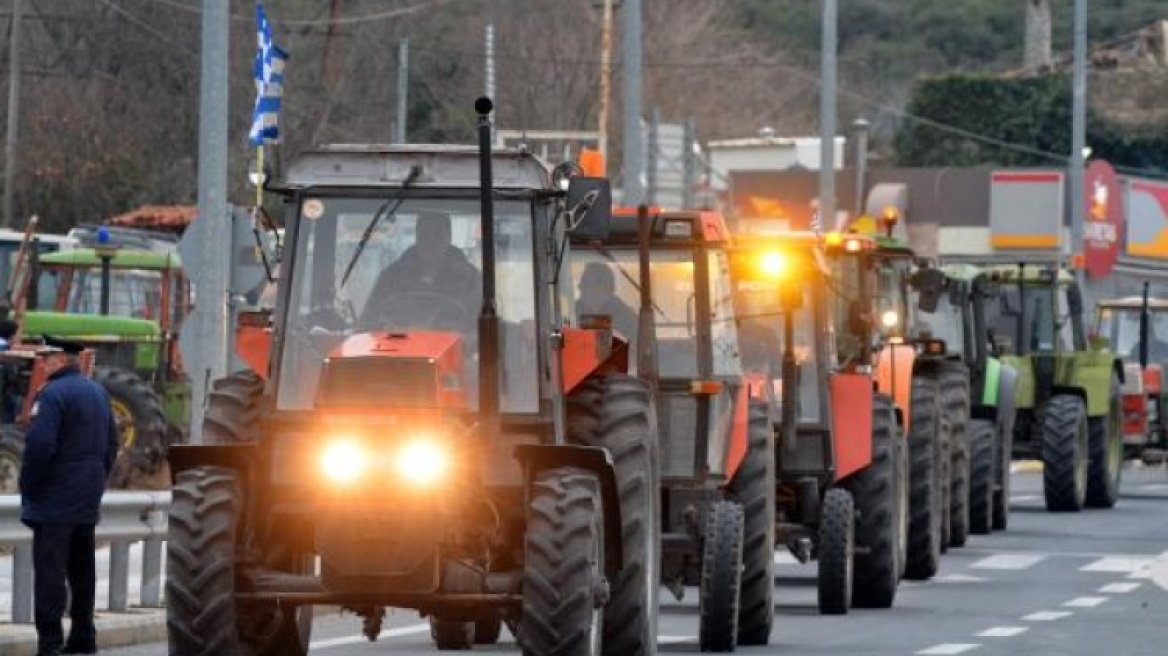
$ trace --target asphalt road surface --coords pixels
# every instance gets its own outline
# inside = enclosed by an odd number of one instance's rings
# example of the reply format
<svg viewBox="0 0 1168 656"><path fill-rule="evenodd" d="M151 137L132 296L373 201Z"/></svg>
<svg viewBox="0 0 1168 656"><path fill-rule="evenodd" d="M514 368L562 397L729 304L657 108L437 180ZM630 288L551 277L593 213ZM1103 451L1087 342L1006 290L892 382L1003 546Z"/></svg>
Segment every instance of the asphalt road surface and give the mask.
<svg viewBox="0 0 1168 656"><path fill-rule="evenodd" d="M770 646L738 649L743 654L842 655L1080 655L1133 656L1168 652L1168 473L1161 468L1125 470L1120 504L1113 510L1053 515L1042 508L1040 474L1015 474L1010 530L990 536L972 536L966 547L950 551L943 559L942 570L934 580L922 583L904 582L892 610L854 611L847 616L827 617L816 613L814 566L802 566L781 553L777 579L777 618ZM401 611L389 616L381 640L372 644L360 637L360 622L354 616L317 618L311 654L380 654L409 655L433 653L426 623L414 613ZM692 592L679 604L666 595L660 623L660 653L697 653L696 601ZM110 656L139 656L167 654L165 643L101 652ZM506 630L501 645L475 650L490 653L519 654Z"/></svg>

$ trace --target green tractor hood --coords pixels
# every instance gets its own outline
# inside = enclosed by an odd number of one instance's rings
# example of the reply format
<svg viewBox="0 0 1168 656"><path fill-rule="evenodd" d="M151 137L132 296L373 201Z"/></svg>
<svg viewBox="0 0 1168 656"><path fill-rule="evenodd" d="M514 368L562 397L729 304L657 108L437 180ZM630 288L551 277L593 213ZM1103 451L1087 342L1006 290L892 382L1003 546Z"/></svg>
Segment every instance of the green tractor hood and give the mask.
<svg viewBox="0 0 1168 656"><path fill-rule="evenodd" d="M93 342L116 341L154 341L160 338L160 327L155 321L116 316L76 314L46 311L31 311L24 315L23 330L24 334L30 336L50 335L75 339L79 341Z"/></svg>

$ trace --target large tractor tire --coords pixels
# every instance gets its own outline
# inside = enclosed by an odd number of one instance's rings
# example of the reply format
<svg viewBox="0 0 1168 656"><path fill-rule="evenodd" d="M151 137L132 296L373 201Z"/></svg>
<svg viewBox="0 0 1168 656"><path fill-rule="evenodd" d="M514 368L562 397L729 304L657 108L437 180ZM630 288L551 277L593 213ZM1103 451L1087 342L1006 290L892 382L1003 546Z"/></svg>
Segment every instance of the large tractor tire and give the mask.
<svg viewBox="0 0 1168 656"><path fill-rule="evenodd" d="M107 367L94 367L92 378L104 387L109 395L119 435L119 453L110 478L110 487L118 489L137 487L145 479L156 474L164 462L168 443L168 426L160 398L154 390L134 372L122 369Z"/></svg>
<svg viewBox="0 0 1168 656"><path fill-rule="evenodd" d="M624 565L617 580L610 582L610 599L605 609L603 646L606 656L651 656L656 653L661 544L660 481L656 413L649 386L644 381L622 374L589 379L568 396L568 438L572 443L605 448L612 454L620 498Z"/></svg>
<svg viewBox="0 0 1168 656"><path fill-rule="evenodd" d="M993 527L995 474L995 442L997 438L994 423L987 420L975 419L968 424L969 441L971 452L970 462L969 509L970 531L975 534L985 535L990 533Z"/></svg>
<svg viewBox="0 0 1168 656"><path fill-rule="evenodd" d="M171 656L211 656L221 654L235 654L241 656L303 656L308 653L312 614L296 608L281 608L274 603L242 604L236 598L236 549L241 509L241 489L237 472L231 469L207 466L179 472L173 491L169 517L166 594L168 603L167 622Z"/></svg>
<svg viewBox="0 0 1168 656"><path fill-rule="evenodd" d="M240 371L215 381L209 394L210 402L204 417L203 434L204 441L209 444L233 444L253 442L259 437L254 432L259 423L262 411L261 404L264 382L254 371Z"/></svg>
<svg viewBox="0 0 1168 656"><path fill-rule="evenodd" d="M432 640L437 651L458 651L471 649L473 645L492 645L497 643L501 632L502 622L500 618L483 619L472 622L463 622L431 616L429 620Z"/></svg>
<svg viewBox="0 0 1168 656"><path fill-rule="evenodd" d="M776 498L775 447L774 430L765 407L754 406L750 408L749 441L746 457L729 485L733 499L740 503L744 512L744 528L741 585L738 606L738 645L763 645L768 644L774 621L774 595Z"/></svg>
<svg viewBox="0 0 1168 656"><path fill-rule="evenodd" d="M892 606L899 581L898 540L904 519L902 499L898 499L897 477L906 475L898 467L894 440L903 439L898 429L891 399L881 393L873 396L873 430L872 461L868 466L849 477L845 483L853 497L858 518L855 535L856 548L853 557L853 606L864 608L887 608Z"/></svg>
<svg viewBox="0 0 1168 656"><path fill-rule="evenodd" d="M19 480L24 448L24 436L15 426L0 426L0 494L13 494L19 492Z"/></svg>
<svg viewBox="0 0 1168 656"><path fill-rule="evenodd" d="M911 580L926 580L935 575L938 570L942 544L942 521L947 509L943 507L944 492L948 484L943 475L946 460L943 447L946 439L947 423L943 421L938 400L939 387L935 378L917 375L912 381L911 396L911 422L908 441L910 464L910 513L907 561L904 577Z"/></svg>
<svg viewBox="0 0 1168 656"><path fill-rule="evenodd" d="M526 528L521 627L519 631L519 640L524 656L600 656L604 613L601 607L605 565L602 507L598 483L594 475L572 468L558 468L540 472L531 488Z"/></svg>
<svg viewBox="0 0 1168 656"><path fill-rule="evenodd" d="M1076 512L1082 509L1085 502L1088 475L1089 453L1089 434L1085 401L1077 396L1063 394L1052 397L1048 402L1043 419L1043 477L1045 502L1048 512Z"/></svg>
<svg viewBox="0 0 1168 656"><path fill-rule="evenodd" d="M993 530L1002 531L1008 527L1010 508L1011 480L1011 469L1013 454L1014 433L1017 413L1014 400L1016 387L1017 372L1011 365L1001 365L997 398L997 415L995 419L995 442L993 516Z"/></svg>
<svg viewBox="0 0 1168 656"><path fill-rule="evenodd" d="M1110 388L1108 416L1088 418L1089 444L1089 466L1085 504L1089 508L1113 508L1118 500L1124 455L1124 447L1121 429L1121 404L1118 380L1113 377Z"/></svg>
<svg viewBox="0 0 1168 656"><path fill-rule="evenodd" d="M831 488L825 494L821 511L818 535L818 573L817 577L818 591L818 605L821 615L841 615L847 613L852 601L853 587L853 558L855 542L855 515L852 495L844 488Z"/></svg>
<svg viewBox="0 0 1168 656"><path fill-rule="evenodd" d="M949 426L949 439L950 455L948 504L947 509L949 516L948 547L963 547L967 541L969 533L970 468L971 450L968 429L970 406L969 374L964 366L949 365L940 376L940 406Z"/></svg>
<svg viewBox="0 0 1168 656"><path fill-rule="evenodd" d="M708 510L704 535L699 593L699 646L702 652L733 652L738 642L739 597L742 573L744 516L743 508L735 502L722 500L714 503Z"/></svg>

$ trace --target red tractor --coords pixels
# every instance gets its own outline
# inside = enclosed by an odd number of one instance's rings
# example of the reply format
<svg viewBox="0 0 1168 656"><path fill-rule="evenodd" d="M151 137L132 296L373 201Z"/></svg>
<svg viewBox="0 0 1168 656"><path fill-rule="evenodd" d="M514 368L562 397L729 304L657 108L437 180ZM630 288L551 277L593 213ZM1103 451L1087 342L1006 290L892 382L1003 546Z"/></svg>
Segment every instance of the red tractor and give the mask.
<svg viewBox="0 0 1168 656"><path fill-rule="evenodd" d="M662 582L681 600L687 583L699 586L699 647L704 651L733 651L737 645L767 645L773 624L775 487L774 470L774 439L765 404L751 402L741 360L729 265L729 234L722 216L714 212L682 211L644 211L640 213L617 212L608 238L601 242L578 239L571 269L578 288L577 314L603 316L622 334L640 336L636 345L638 375L653 382L658 391L662 472L663 530Z"/></svg>
<svg viewBox="0 0 1168 656"><path fill-rule="evenodd" d="M843 614L851 607L886 608L893 604L905 560L907 497L906 445L902 430L903 413L887 394L876 392L876 326L867 308L876 289L865 269L862 252L873 246L871 239L857 236L833 243L816 234L791 232L772 235L745 235L738 240L732 260L745 363L754 376L753 395L771 400L777 441L778 537L800 561L818 560L818 603L822 614Z"/></svg>
<svg viewBox="0 0 1168 656"><path fill-rule="evenodd" d="M174 447L169 455L175 482L170 517L167 588L170 654L303 655L308 651L313 605L339 605L363 616L367 638L377 639L386 607L414 609L429 617L435 646L444 651L496 642L505 622L527 655L655 654L659 545L655 405L650 386L624 373L628 348L607 329L579 328L569 297L569 234L604 237L610 218L609 182L550 169L528 152L491 152L490 100L477 101L479 149L445 146L335 146L305 153L269 191L282 195L288 207L276 310L244 316L238 343L252 370L217 381L204 420L204 444Z"/></svg>

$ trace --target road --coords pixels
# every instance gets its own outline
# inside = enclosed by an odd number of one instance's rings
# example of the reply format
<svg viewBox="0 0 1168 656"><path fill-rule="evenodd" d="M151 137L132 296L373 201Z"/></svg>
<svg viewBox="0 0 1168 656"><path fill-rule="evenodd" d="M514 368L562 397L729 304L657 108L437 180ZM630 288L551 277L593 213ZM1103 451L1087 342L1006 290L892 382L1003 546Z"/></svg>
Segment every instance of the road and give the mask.
<svg viewBox="0 0 1168 656"><path fill-rule="evenodd" d="M894 609L879 611L854 611L847 616L827 617L816 614L813 569L783 558L778 573L776 629L769 647L740 648L739 653L802 656L835 654L880 656L973 654L979 656L1030 654L1136 655L1164 653L1168 612L1168 472L1162 469L1125 470L1121 503L1113 510L1054 515L1042 509L1040 474L1015 474L1011 529L991 536L973 536L966 547L948 552L938 577L926 583L902 583ZM317 618L311 654L389 654L407 656L433 653L426 624L413 613L397 612L389 618L381 640L370 644L359 637L359 621L351 616ZM696 653L696 609L692 594L684 603L666 602L660 621L660 653ZM154 656L168 653L164 643L101 652L110 656ZM490 653L518 654L508 635L505 644L478 650Z"/></svg>

